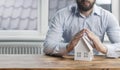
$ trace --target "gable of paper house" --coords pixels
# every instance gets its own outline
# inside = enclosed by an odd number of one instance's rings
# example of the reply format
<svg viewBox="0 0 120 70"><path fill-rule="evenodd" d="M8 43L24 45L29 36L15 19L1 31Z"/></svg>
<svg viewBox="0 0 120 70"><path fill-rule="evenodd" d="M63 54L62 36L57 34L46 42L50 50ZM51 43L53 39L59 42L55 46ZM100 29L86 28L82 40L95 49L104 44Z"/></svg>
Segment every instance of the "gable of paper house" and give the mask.
<svg viewBox="0 0 120 70"><path fill-rule="evenodd" d="M77 45L75 46L75 50L77 51L81 51L85 52L83 51L89 52L93 52L93 49L91 45L87 42L86 43L87 40L86 39L88 38L82 37L79 41Z"/></svg>
<svg viewBox="0 0 120 70"><path fill-rule="evenodd" d="M85 36L83 37L82 38L86 46L89 50L91 52L93 52L92 41L91 43L90 38L89 40L87 36Z"/></svg>

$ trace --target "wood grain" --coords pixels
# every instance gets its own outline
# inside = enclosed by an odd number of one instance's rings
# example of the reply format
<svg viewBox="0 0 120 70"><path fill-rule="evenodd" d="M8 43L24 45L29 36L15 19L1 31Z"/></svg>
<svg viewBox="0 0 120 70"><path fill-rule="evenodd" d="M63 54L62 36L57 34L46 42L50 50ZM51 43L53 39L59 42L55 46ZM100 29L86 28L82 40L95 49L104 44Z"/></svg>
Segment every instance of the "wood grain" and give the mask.
<svg viewBox="0 0 120 70"><path fill-rule="evenodd" d="M105 58L105 56L95 56L94 60L92 61L75 61L73 57L73 56L56 57L55 57L43 55L0 55L0 69L3 70L120 70L120 60L118 57L117 59Z"/></svg>

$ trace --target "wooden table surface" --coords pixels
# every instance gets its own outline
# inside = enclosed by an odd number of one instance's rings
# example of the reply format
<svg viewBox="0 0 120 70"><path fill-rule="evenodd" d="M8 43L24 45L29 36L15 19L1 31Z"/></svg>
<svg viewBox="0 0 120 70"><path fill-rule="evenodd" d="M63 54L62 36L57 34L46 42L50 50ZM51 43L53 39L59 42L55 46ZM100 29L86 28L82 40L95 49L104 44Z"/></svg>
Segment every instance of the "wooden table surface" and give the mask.
<svg viewBox="0 0 120 70"><path fill-rule="evenodd" d="M73 56L56 57L54 57L43 55L0 55L0 69L11 70L23 70L21 69L25 70L23 69L27 70L25 69L30 70L28 69L33 70L120 70L120 58L114 59L106 58L103 56L95 56L94 60L92 61L74 61Z"/></svg>

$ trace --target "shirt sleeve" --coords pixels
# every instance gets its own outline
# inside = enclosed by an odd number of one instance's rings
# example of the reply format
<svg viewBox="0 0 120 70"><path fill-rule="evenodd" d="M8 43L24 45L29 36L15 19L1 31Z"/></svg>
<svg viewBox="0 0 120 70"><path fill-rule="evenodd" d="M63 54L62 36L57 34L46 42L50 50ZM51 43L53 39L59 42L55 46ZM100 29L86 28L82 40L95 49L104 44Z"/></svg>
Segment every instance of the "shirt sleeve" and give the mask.
<svg viewBox="0 0 120 70"><path fill-rule="evenodd" d="M66 47L68 43L65 43L63 37L62 38L63 32L63 26L64 20L63 16L58 13L49 21L49 30L48 30L46 38L44 44L44 49L43 50L45 54L52 55L62 56L62 55L66 54Z"/></svg>
<svg viewBox="0 0 120 70"><path fill-rule="evenodd" d="M115 17L111 14L109 14L108 17L107 21L108 20L107 30L106 31L109 39L111 43L112 44L107 44L104 46L108 49L107 56L107 57L111 57L116 58L120 57L119 53L120 55L120 51L118 51L120 48L120 29L119 24Z"/></svg>

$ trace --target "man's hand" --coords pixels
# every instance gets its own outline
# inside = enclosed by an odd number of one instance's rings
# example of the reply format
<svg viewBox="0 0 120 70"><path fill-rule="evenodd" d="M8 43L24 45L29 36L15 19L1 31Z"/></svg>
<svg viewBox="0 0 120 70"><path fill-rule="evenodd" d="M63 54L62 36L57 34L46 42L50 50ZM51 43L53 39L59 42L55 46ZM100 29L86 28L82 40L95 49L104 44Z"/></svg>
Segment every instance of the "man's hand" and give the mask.
<svg viewBox="0 0 120 70"><path fill-rule="evenodd" d="M74 49L74 48L77 44L80 39L81 39L85 32L87 34L89 38L93 43L94 44L93 48L94 48L100 52L104 53L105 55L107 52L107 50L104 46L99 39L94 33L87 29L83 29L83 30L77 33L70 42L67 46L67 52L69 52Z"/></svg>
<svg viewBox="0 0 120 70"><path fill-rule="evenodd" d="M81 39L84 34L86 30L84 28L83 30L79 32L75 35L67 46L66 48L68 53L69 52L72 51L77 44L80 39L80 37Z"/></svg>
<svg viewBox="0 0 120 70"><path fill-rule="evenodd" d="M94 47L92 47L99 51L105 54L107 53L107 50L104 46L99 39L94 33L87 29L85 29L85 31L88 36L91 41L92 39L93 45L94 43Z"/></svg>

